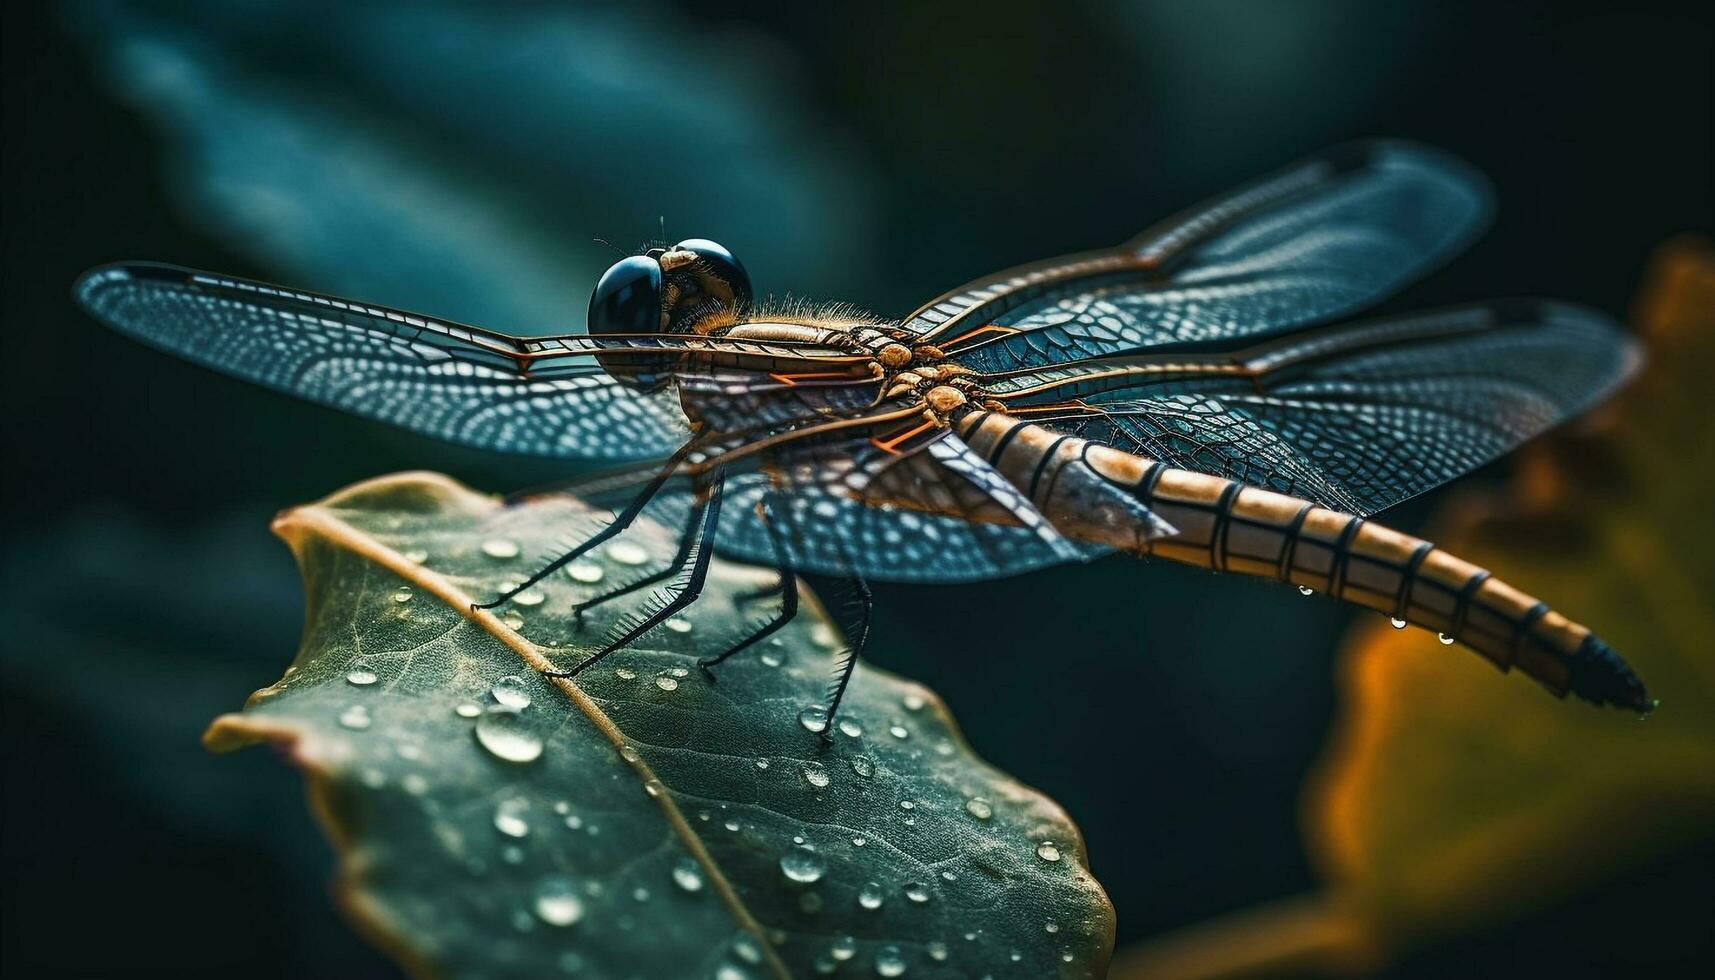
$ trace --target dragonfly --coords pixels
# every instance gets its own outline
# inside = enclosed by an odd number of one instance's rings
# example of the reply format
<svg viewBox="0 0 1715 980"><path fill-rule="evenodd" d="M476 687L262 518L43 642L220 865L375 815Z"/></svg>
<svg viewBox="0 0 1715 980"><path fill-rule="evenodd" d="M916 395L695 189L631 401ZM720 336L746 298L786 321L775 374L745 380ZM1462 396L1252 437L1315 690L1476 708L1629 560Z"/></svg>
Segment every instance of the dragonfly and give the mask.
<svg viewBox="0 0 1715 980"><path fill-rule="evenodd" d="M568 484L573 493L616 495L613 520L483 606L497 606L625 531L653 501L683 528L668 567L581 604L586 607L661 582L644 614L626 619L583 661L550 674L571 679L695 603L715 553L774 568L779 611L701 665L706 672L776 631L797 613L799 573L835 576L854 584L858 611L845 625L849 642L826 696L803 712L804 727L827 735L870 627L870 582L951 583L985 580L1120 552L1279 581L1380 612L1470 648L1504 671L1516 668L1556 694L1646 712L1654 705L1632 668L1590 629L1468 561L1370 519L1375 513L1473 470L1605 398L1638 369L1640 349L1604 314L1564 302L1532 299L1479 302L1410 315L1355 316L1462 250L1487 222L1491 190L1468 164L1433 148L1395 141L1338 146L1162 222L1120 246L1041 261L973 280L892 321L841 306L776 308L755 300L747 271L730 250L705 238L653 245L613 263L594 288L583 333L521 337L383 306L169 265L123 262L90 270L74 294L92 316L143 343L288 394L461 444L502 452L615 463L613 471ZM1029 615L1070 615L1070 600Z"/></svg>

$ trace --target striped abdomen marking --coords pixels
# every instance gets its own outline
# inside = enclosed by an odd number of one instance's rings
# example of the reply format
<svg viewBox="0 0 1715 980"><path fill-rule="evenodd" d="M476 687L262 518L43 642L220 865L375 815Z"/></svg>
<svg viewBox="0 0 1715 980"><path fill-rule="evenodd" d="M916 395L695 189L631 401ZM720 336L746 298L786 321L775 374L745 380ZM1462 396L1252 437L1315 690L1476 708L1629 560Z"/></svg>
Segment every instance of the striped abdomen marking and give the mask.
<svg viewBox="0 0 1715 980"><path fill-rule="evenodd" d="M1215 570L1278 579L1361 605L1462 642L1504 670L1516 667L1558 695L1571 692L1593 702L1646 710L1651 706L1636 675L1591 630L1475 566L1427 542L1352 515L1220 477L1177 468L996 413L974 412L960 421L961 435L1025 493L1053 524L1069 535ZM1153 537L1070 512L1080 501L1058 490L1068 466L1075 462L1128 492L1175 528L1175 534Z"/></svg>

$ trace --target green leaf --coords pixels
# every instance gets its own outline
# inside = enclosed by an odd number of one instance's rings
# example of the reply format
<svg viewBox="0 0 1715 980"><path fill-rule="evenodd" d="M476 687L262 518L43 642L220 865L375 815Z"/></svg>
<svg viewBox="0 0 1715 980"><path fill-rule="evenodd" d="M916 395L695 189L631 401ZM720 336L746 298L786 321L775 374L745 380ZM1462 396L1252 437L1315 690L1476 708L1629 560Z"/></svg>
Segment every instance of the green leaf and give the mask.
<svg viewBox="0 0 1715 980"><path fill-rule="evenodd" d="M435 475L409 474L373 480L279 517L274 530L290 544L304 573L309 606L301 652L279 683L255 693L243 713L217 718L204 740L217 751L268 740L305 773L313 807L343 857L337 892L351 919L417 975L642 977L847 975L1092 977L1104 974L1113 939L1113 909L1090 873L1077 827L1050 801L975 757L931 691L860 666L831 746L798 724L798 711L821 696L838 650L838 632L812 600L779 638L725 664L712 684L695 668L695 657L724 649L767 604L735 604L736 595L773 581L771 573L717 562L702 598L684 617L570 682L542 678L540 669L574 663L601 642L629 600L600 606L575 628L571 604L645 570L623 562L638 545L658 563L673 552L673 534L642 525L579 572L595 585L561 573L494 614L469 608L534 568L537 560L600 526L588 508L563 496L507 507Z"/></svg>

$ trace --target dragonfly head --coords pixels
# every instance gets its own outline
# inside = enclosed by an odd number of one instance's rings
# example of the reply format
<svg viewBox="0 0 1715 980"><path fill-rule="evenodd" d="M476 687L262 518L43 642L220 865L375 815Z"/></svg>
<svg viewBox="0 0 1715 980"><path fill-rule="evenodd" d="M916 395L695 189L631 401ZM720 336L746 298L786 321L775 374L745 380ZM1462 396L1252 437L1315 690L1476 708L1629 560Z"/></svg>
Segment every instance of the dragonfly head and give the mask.
<svg viewBox="0 0 1715 980"><path fill-rule="evenodd" d="M592 335L671 333L704 333L723 323L731 323L750 304L752 295L749 277L736 257L727 248L707 239L688 239L668 248L654 248L616 262L602 275L591 296L587 326ZM671 359L622 353L596 355L604 370L622 382L650 390L664 386Z"/></svg>

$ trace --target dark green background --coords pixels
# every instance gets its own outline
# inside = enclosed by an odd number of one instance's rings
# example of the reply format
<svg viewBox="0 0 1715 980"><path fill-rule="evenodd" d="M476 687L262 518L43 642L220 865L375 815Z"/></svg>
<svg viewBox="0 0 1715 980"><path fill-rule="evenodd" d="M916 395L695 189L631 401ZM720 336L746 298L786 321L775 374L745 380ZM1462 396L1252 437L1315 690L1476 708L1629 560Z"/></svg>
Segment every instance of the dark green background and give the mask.
<svg viewBox="0 0 1715 980"><path fill-rule="evenodd" d="M1631 4L1605 12L1569 4L1301 2L1102 4L757 5L716 1L631 7L584 29L626 31L625 46L668 35L689 79L702 63L771 65L747 91L756 118L794 120L788 131L703 152L701 130L624 109L587 134L557 124L541 90L520 84L493 108L469 90L474 130L421 121L434 94L410 83L412 57L452 57L410 17L360 84L353 54L321 56L339 8L275 22L243 4L206 25L192 2L150 12L185 37L216 36L231 68L317 104L360 107L421 158L483 174L581 250L597 234L628 248L666 217L672 237L708 236L735 246L765 292L799 292L897 314L970 277L1028 259L1118 242L1167 213L1341 139L1392 134L1445 146L1491 175L1501 200L1495 228L1461 260L1388 305L1394 310L1510 293L1556 295L1624 314L1651 248L1677 232L1711 229L1710 5ZM370 475L421 466L498 491L563 474L563 468L482 456L287 400L140 349L75 312L67 288L80 269L105 260L149 257L359 295L473 319L500 308L509 283L452 295L436 264L399 259L385 277L360 261L314 282L210 222L196 167L106 73L134 29L106 4L7 7L5 30L4 555L0 557L5 743L3 962L7 976L101 974L168 962L182 975L387 975L392 968L348 933L324 900L330 862L294 779L262 752L210 759L194 741L208 719L276 677L296 644L300 597L288 554L265 533L272 512ZM1297 793L1335 707L1329 663L1349 613L1267 585L1112 559L1011 580L957 588L876 587L880 614L869 658L940 690L982 754L1062 802L1086 831L1095 869L1118 906L1121 944L1313 885L1299 842ZM1396 968L1400 976L1472 975L1536 966L1582 976L1707 958L1709 937L1693 911L1715 862L1706 852L1477 935L1418 952ZM602 269L599 257L565 269L568 294L581 297ZM667 86L681 119L704 112L698 84ZM616 75L660 71L615 40ZM1434 495L1389 516L1409 530L1434 506ZM778 148L815 140L802 159ZM762 166L778 184L745 183ZM581 324L581 299L559 326ZM366 241L333 243L361 257ZM438 247L457 254L457 227Z"/></svg>

